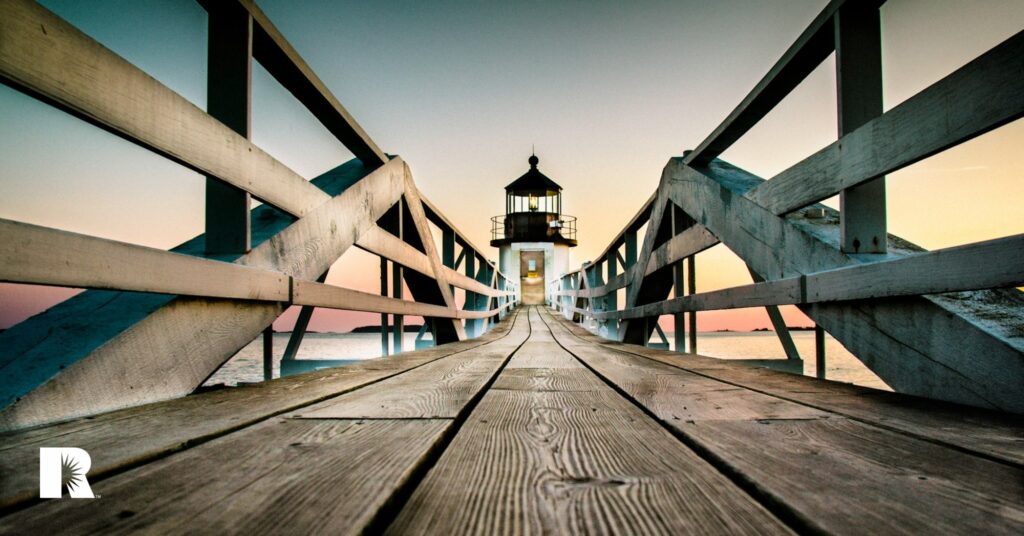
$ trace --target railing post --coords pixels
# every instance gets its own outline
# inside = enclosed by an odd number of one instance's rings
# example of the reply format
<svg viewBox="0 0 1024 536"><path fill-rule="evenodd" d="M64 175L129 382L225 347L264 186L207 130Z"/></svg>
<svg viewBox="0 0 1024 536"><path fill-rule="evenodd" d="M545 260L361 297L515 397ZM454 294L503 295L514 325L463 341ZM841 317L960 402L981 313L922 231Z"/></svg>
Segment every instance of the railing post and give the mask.
<svg viewBox="0 0 1024 536"><path fill-rule="evenodd" d="M384 357L389 355L389 327L388 314L382 313L381 315L380 328L382 349L381 356ZM386 257L380 256L380 294L384 297L388 297L388 261Z"/></svg>
<svg viewBox="0 0 1024 536"><path fill-rule="evenodd" d="M697 354L697 312L692 310L689 314L689 339L690 343L688 352L692 354ZM696 294L695 255L692 255L687 258L687 267L688 293L691 295Z"/></svg>
<svg viewBox="0 0 1024 536"><path fill-rule="evenodd" d="M616 251L610 249L607 259L607 279L610 282L616 278L618 274L618 258ZM612 311L618 310L618 290L611 290L605 297L605 310ZM617 338L618 330L618 320L612 319L605 322L606 329L608 338Z"/></svg>
<svg viewBox="0 0 1024 536"><path fill-rule="evenodd" d="M625 270L628 271L637 261L638 254L637 243L637 231L627 231L625 234Z"/></svg>
<svg viewBox="0 0 1024 536"><path fill-rule="evenodd" d="M463 244L464 258L464 267L465 275L472 279L477 279L476 266L476 254ZM468 290L465 290L464 310L470 311L475 310L477 294ZM466 336L470 338L477 336L476 330L477 326L475 320L470 319L465 321Z"/></svg>
<svg viewBox="0 0 1024 536"><path fill-rule="evenodd" d="M282 371L285 367L284 362L295 360L298 351L305 334L315 308L311 306L302 306L298 315L282 357ZM325 282L329 271L322 274L317 280L320 284Z"/></svg>
<svg viewBox="0 0 1024 536"><path fill-rule="evenodd" d="M453 230L445 228L446 229L442 229L442 264L448 268L455 269L455 235ZM454 292L454 286L451 286L452 292Z"/></svg>
<svg viewBox="0 0 1024 536"><path fill-rule="evenodd" d="M210 2L208 9L208 65L207 110L210 115L248 140L251 136L251 77L252 19L247 10L235 2ZM250 251L250 193L207 175L205 213L205 252L213 254L238 254Z"/></svg>
<svg viewBox="0 0 1024 536"><path fill-rule="evenodd" d="M263 331L263 376L264 382L273 379L273 369L272 365L273 361L273 326L272 324Z"/></svg>
<svg viewBox="0 0 1024 536"><path fill-rule="evenodd" d="M393 338L392 345L393 353L396 354L403 352L404 324L404 316L399 314L393 315ZM392 297L399 299L403 299L403 269L401 265L392 261ZM403 218L404 210L404 199L399 199L397 205L398 209L397 226L397 237L404 240Z"/></svg>
<svg viewBox="0 0 1024 536"><path fill-rule="evenodd" d="M674 343L676 352L683 352L685 349L685 338L686 334L685 321L685 313L679 313L673 314L674 328ZM685 295L684 280L684 268L683 261L679 261L672 266L673 274L674 298L680 298ZM682 222L680 216L681 210L673 204L670 211L671 218L672 234L673 237L682 232Z"/></svg>
<svg viewBox="0 0 1024 536"><path fill-rule="evenodd" d="M879 8L871 3L847 2L834 17L838 104L838 122L840 139L883 113L882 89L881 37ZM884 175L840 192L840 238L842 251L849 253L886 253L887 247L886 194Z"/></svg>
<svg viewBox="0 0 1024 536"><path fill-rule="evenodd" d="M817 325L815 326L816 370L816 377L819 379L826 379L826 365L825 342L825 332L823 328Z"/></svg>

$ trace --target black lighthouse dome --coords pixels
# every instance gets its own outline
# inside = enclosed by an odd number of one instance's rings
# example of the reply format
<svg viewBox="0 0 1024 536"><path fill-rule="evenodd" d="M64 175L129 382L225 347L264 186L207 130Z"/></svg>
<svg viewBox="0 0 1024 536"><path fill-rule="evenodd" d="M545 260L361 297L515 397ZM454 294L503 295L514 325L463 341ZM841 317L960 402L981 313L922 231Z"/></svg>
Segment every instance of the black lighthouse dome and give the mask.
<svg viewBox="0 0 1024 536"><path fill-rule="evenodd" d="M550 242L566 244L571 247L576 245L575 234L575 217L561 214L561 197L562 187L538 169L539 159L536 155L532 155L527 159L531 169L505 187L506 195L506 215L492 218L492 247L515 242Z"/></svg>

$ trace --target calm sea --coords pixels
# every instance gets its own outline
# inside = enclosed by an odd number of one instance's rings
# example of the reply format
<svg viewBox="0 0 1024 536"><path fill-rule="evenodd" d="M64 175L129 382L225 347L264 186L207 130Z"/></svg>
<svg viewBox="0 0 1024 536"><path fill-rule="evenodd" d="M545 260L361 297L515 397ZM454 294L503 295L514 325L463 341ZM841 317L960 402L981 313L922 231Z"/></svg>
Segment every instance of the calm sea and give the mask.
<svg viewBox="0 0 1024 536"><path fill-rule="evenodd" d="M784 350L773 332L717 332L699 334L698 349L702 355L727 359L750 359L785 358ZM346 333L340 334L310 333L305 336L297 359L330 359L361 360L381 357L380 334L371 333ZM828 379L888 390L892 390L852 355L837 341L826 335L826 375ZM222 384L233 385L240 383L262 381L262 337L244 348L207 381L206 385ZM804 361L804 374L815 376L814 332L799 331L792 333L795 344ZM289 333L276 333L274 337L274 377L279 377L279 362L289 338ZM414 348L415 334L406 333L403 344L406 349ZM669 332L669 341L673 338Z"/></svg>

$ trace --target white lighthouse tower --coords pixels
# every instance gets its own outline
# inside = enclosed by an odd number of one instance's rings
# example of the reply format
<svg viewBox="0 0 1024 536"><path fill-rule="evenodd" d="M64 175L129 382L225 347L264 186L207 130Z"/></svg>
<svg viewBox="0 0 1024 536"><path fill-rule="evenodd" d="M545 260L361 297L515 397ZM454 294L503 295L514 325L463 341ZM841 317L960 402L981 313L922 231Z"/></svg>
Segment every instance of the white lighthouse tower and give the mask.
<svg viewBox="0 0 1024 536"><path fill-rule="evenodd" d="M569 248L577 246L576 238L575 217L561 214L561 187L538 170L539 159L533 154L529 159L530 169L523 175L506 186L506 211L504 215L492 217L492 235L491 246L499 248L499 269L511 279L520 281L520 299L522 304L542 304L551 299L547 294L548 284L569 270Z"/></svg>

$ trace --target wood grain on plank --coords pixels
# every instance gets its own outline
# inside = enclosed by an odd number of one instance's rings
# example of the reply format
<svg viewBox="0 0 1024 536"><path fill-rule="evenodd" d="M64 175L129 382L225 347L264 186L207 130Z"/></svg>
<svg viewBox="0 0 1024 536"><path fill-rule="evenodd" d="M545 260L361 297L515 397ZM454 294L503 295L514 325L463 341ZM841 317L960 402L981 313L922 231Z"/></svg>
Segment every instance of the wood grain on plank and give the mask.
<svg viewBox="0 0 1024 536"><path fill-rule="evenodd" d="M861 421L949 445L1024 467L1024 417L1015 415L835 382L831 382L760 368L743 367L724 360L695 355L683 354L608 341L590 333L582 328L551 315L562 326L580 340L623 351L754 390Z"/></svg>
<svg viewBox="0 0 1024 536"><path fill-rule="evenodd" d="M530 338L530 344L524 347L508 365L509 369L533 368L554 369L564 368L573 369L578 367L577 363L569 356L563 352L553 340L535 342L536 334Z"/></svg>
<svg viewBox="0 0 1024 536"><path fill-rule="evenodd" d="M666 533L789 533L788 529L753 500L632 404L605 386L596 390L560 392L543 389L490 389L417 489L389 529L393 533ZM531 352L565 352L546 342L532 342L548 330L537 318L533 325L533 335L500 375L537 370L533 368L511 368L517 361L530 359ZM567 367L545 370L545 374L590 374L577 362L574 370Z"/></svg>
<svg viewBox="0 0 1024 536"><path fill-rule="evenodd" d="M616 361L593 359L593 354L612 351L576 340L568 348L653 414L752 483L763 494L786 505L809 527L830 533L895 532L935 532L954 527L967 532L1016 533L1024 526L1024 471L953 449L743 388L687 393L685 387L667 388L663 384L687 378L683 375L660 375L663 365L635 356L639 366L629 371L609 364ZM722 415L703 419L709 401L725 410ZM682 403L699 409L695 418L680 418ZM556 327L555 338L572 339L569 333ZM741 411L729 412L729 404L735 404ZM709 382L728 385L709 378L701 378Z"/></svg>
<svg viewBox="0 0 1024 536"><path fill-rule="evenodd" d="M52 500L0 519L0 531L43 534L60 532L118 534L147 533L359 533L411 474L451 424L451 420L309 420L276 418L91 485L100 500Z"/></svg>
<svg viewBox="0 0 1024 536"><path fill-rule="evenodd" d="M509 332L517 312L513 313L491 331L479 338L415 352L275 380L250 386L218 390L43 427L0 434L0 499L0 510L38 497L38 472L21 470L38 464L38 447L72 445L92 453L92 467L89 473L90 479L99 479L109 474L249 425L261 419L361 387L459 352L470 350L499 339Z"/></svg>
<svg viewBox="0 0 1024 536"><path fill-rule="evenodd" d="M505 368L493 385L492 389L522 390L533 391L558 391L562 392L600 390L606 389L606 385L587 370L580 368Z"/></svg>
<svg viewBox="0 0 1024 536"><path fill-rule="evenodd" d="M490 390L393 524L391 532L510 533L721 533L788 532L783 525L649 418L610 390L574 392Z"/></svg>
<svg viewBox="0 0 1024 536"><path fill-rule="evenodd" d="M709 421L692 423L674 421L670 424L708 449L757 487L799 513L809 525L832 534L894 533L919 534L954 531L966 534L1020 534L1024 529L1024 470L841 417L810 420Z"/></svg>
<svg viewBox="0 0 1024 536"><path fill-rule="evenodd" d="M358 419L363 418L386 419L409 418L455 418L478 393L492 379L509 357L526 339L529 333L525 325L529 322L525 313L517 319L509 335L498 341L432 362L421 367L344 395L324 401L294 413L294 417L317 419L328 418Z"/></svg>

